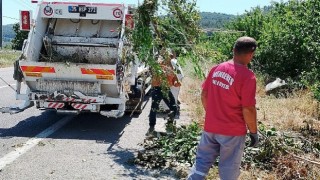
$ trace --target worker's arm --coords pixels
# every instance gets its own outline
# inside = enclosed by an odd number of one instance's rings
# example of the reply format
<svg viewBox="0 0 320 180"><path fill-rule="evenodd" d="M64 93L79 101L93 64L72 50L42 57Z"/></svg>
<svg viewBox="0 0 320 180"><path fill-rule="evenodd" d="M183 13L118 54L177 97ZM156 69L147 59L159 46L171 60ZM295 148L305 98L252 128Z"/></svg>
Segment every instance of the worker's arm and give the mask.
<svg viewBox="0 0 320 180"><path fill-rule="evenodd" d="M242 110L244 119L250 132L251 133L256 134L257 132L257 114L255 106L252 106L248 107L243 107Z"/></svg>
<svg viewBox="0 0 320 180"><path fill-rule="evenodd" d="M206 90L202 90L201 94L201 98L202 104L205 110L206 110L207 101L207 97L208 93Z"/></svg>

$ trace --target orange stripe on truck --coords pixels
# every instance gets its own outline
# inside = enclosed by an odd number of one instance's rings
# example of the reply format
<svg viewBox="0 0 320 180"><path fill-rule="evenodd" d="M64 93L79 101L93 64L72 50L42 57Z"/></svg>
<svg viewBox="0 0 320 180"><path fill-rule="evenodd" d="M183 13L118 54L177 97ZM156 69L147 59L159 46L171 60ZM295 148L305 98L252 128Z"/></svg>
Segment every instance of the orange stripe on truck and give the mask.
<svg viewBox="0 0 320 180"><path fill-rule="evenodd" d="M28 73L26 72L31 73L55 73L55 69L54 67L50 67L36 66L21 66L21 69L22 71Z"/></svg>
<svg viewBox="0 0 320 180"><path fill-rule="evenodd" d="M26 72L26 76L37 77L42 77L42 73L35 72L37 73L31 72Z"/></svg>
<svg viewBox="0 0 320 180"><path fill-rule="evenodd" d="M85 68L81 68L81 70L82 74L95 75L115 75L115 70L99 69L95 69L93 68L89 69Z"/></svg>

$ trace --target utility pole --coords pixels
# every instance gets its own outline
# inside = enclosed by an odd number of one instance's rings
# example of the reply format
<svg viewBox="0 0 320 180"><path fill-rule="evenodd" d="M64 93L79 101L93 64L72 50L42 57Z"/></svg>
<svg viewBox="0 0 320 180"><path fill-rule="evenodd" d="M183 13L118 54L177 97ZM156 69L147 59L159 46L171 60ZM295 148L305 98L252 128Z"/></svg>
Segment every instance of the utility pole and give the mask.
<svg viewBox="0 0 320 180"><path fill-rule="evenodd" d="M3 37L2 29L3 31L2 22L2 0L0 0L0 27L1 25L0 32L0 50L2 47L2 35Z"/></svg>

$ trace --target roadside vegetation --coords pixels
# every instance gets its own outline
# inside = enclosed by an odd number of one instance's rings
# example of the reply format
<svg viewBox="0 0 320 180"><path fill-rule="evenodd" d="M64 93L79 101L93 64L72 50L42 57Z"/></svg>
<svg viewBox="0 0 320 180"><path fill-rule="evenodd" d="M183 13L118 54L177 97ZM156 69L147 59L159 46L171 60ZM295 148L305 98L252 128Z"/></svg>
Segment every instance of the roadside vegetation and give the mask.
<svg viewBox="0 0 320 180"><path fill-rule="evenodd" d="M320 123L319 119L320 83L320 53L319 29L320 19L320 0L310 0L302 1L292 0L285 3L273 3L269 8L254 8L225 26L226 30L222 32L213 32L211 36L201 35L190 51L182 51L178 59L183 65L187 76L184 80L180 96L180 100L188 105L194 122L188 127L181 127L175 136L161 136L146 140L144 144L145 150L136 158L136 162L149 168L166 168L175 169L179 178L184 178L187 171L194 161L195 146L199 138L195 137L200 131L204 118L204 112L200 101L201 83L208 71L213 65L232 57L231 51L233 44L238 37L245 35L253 37L258 40L259 47L250 68L254 70L258 77L257 101L259 128L261 140L258 148L246 148L242 164L242 171L240 179L320 179ZM286 80L287 84L280 93L267 95L265 91L265 85L278 77ZM219 179L217 168L213 167L207 179ZM180 149L184 149L183 154Z"/></svg>
<svg viewBox="0 0 320 180"><path fill-rule="evenodd" d="M21 52L24 40L27 39L28 35L28 32L26 31L20 31L19 23L15 23L17 24L9 25L5 26L4 31L5 35L10 36L8 37L13 37L9 42L7 41L5 46L3 47L5 48L0 49L0 68L13 66L14 61L16 61L21 54Z"/></svg>
<svg viewBox="0 0 320 180"><path fill-rule="evenodd" d="M0 50L0 68L13 66L14 61L17 60L21 53L20 51L16 51L8 49L4 49Z"/></svg>

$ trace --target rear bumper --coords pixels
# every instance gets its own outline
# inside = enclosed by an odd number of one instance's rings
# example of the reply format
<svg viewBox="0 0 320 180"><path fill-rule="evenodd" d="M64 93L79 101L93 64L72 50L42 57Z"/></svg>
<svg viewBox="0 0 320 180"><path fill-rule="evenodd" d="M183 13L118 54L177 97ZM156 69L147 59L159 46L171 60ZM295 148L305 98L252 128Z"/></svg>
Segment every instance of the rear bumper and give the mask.
<svg viewBox="0 0 320 180"><path fill-rule="evenodd" d="M54 102L67 103L71 104L74 103L75 105L80 103L85 104L101 104L99 105L108 104L123 104L127 99L123 96L119 95L121 96L115 98L113 97L109 97L106 95L88 96L78 91L76 91L72 92L67 90L68 91L62 92L56 91L52 93L32 92L29 94L30 100L34 101L45 102Z"/></svg>
<svg viewBox="0 0 320 180"><path fill-rule="evenodd" d="M125 111L125 105L127 98L123 95L117 98L109 97L105 95L95 96L87 96L79 92L75 92L71 95L67 95L61 92L54 91L56 92L49 94L32 92L30 95L30 100L37 102L37 108L42 109L55 109L59 112L63 112L67 111L78 112L78 113L82 111L99 113L102 115L109 117L113 117L117 118L123 116ZM105 109L102 111L100 110L102 105L117 105L118 109Z"/></svg>

